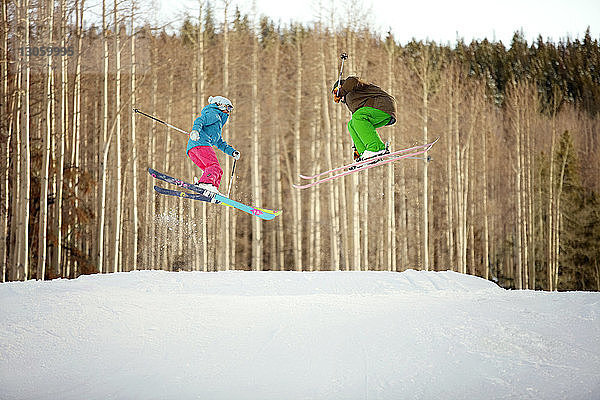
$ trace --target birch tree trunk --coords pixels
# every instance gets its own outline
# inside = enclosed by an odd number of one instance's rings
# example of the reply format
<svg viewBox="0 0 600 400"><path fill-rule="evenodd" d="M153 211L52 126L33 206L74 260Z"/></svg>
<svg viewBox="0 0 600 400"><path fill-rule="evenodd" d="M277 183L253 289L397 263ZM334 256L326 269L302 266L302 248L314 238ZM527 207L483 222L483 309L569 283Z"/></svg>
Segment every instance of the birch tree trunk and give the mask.
<svg viewBox="0 0 600 400"><path fill-rule="evenodd" d="M309 206L309 219L310 223L308 253L309 271L314 271L317 266L321 263L316 260L320 258L320 245L318 236L320 235L319 210L319 202L318 197L319 191L317 186L310 189ZM320 170L319 156L317 158L317 145L318 141L317 130L317 126L320 126L320 121L318 104L316 101L313 106L313 113L317 118L311 122L311 135L310 158L314 163L311 172L316 173Z"/></svg>
<svg viewBox="0 0 600 400"><path fill-rule="evenodd" d="M71 211L73 216L74 226L78 227L78 216L75 211L79 206L79 177L81 173L80 159L80 139L81 117L81 64L82 42L83 18L83 0L76 0L75 5L77 47L75 61L75 78L73 92L73 123L71 157L71 166L77 171L74 179L70 181L71 190L74 194L74 205ZM76 277L78 273L78 261L74 258L73 263L74 268L73 271L67 270L66 275ZM74 239L71 246L75 248L78 246Z"/></svg>
<svg viewBox="0 0 600 400"><path fill-rule="evenodd" d="M120 31L119 27L117 1L114 0L113 5L114 26L115 58L115 102L116 134L115 138L116 162L116 168L115 197L116 201L115 218L114 254L113 263L113 272L120 272L119 266L121 231L122 184L122 170L121 147L121 100L120 96L121 86L121 72L120 49Z"/></svg>
<svg viewBox="0 0 600 400"><path fill-rule="evenodd" d="M398 163L398 184L399 190L398 197L399 209L398 222L399 226L398 230L399 236L400 258L400 262L397 261L397 271L403 271L408 264L408 259L409 255L408 250L408 232L407 221L408 217L407 196L407 190L405 174L405 163ZM405 132L404 128L406 124L404 112L398 112L397 116L398 118L397 125L401 135ZM398 104L398 110L404 110L405 104L405 99L404 90L400 88L398 97L396 97Z"/></svg>
<svg viewBox="0 0 600 400"><path fill-rule="evenodd" d="M423 269L428 272L429 268L429 229L428 190L428 164L425 160L423 164L423 233L422 237L423 243ZM425 61L423 62L422 91L422 101L423 143L428 143L428 132L429 110L429 89L428 73L427 69L429 60Z"/></svg>
<svg viewBox="0 0 600 400"><path fill-rule="evenodd" d="M396 231L395 198L395 168L394 163L390 163L387 168L387 181L386 190L387 210L386 249L386 269L389 271L396 271L396 242L395 237L397 233ZM387 68L387 88L390 93L394 93L393 67L395 52L395 43L391 43L386 48L388 57Z"/></svg>
<svg viewBox="0 0 600 400"><path fill-rule="evenodd" d="M352 182L351 187L356 188L352 193L352 206L349 208L352 215L352 264L346 266L346 270L350 269L358 271L363 268L368 268L368 242L369 238L368 231L367 215L368 211L368 197L365 195L369 188L364 186L366 182L368 185L368 170L362 172L366 175L356 174L352 174L351 177ZM346 28L348 45L351 54L356 54L354 35ZM353 70L354 58L349 58L349 70ZM357 190L360 186L364 190ZM344 212L343 216L349 215ZM361 241L361 230L362 232L362 244ZM366 217L361 219L361 215ZM362 194L362 202L361 199L361 192Z"/></svg>
<svg viewBox="0 0 600 400"><path fill-rule="evenodd" d="M424 143L428 142L429 116L429 96L431 96L436 85L437 78L434 63L435 56L432 52L432 46L425 45L420 48L418 56L414 61L413 68L421 86L421 97L422 102L421 119ZM426 160L423 165L422 200L422 261L424 270L429 270L429 257L430 253L429 244L429 206L428 201L429 197L428 188L428 166Z"/></svg>
<svg viewBox="0 0 600 400"><path fill-rule="evenodd" d="M229 92L229 78L230 70L229 63L230 53L229 55L230 41L229 28L228 13L231 2L230 0L224 0L224 14L223 37L223 90L227 95ZM231 213L227 206L222 215L224 221L221 227L222 231L221 235L224 241L223 250L223 267L226 271L230 269L231 253L230 251L231 245L230 235ZM227 156L224 162L224 177L228 177L230 174L230 161ZM224 128L224 136L229 139L230 127L227 124Z"/></svg>
<svg viewBox="0 0 600 400"><path fill-rule="evenodd" d="M527 144L528 128L528 117L527 110L523 108L523 127L521 141L522 152L521 153L521 164L523 168L521 172L522 176L522 196L523 218L521 222L523 233L523 285L524 289L529 289L529 265L530 259L529 255L530 235L530 208L529 208L531 196L529 181L529 166L527 163L527 154L529 151ZM525 103L525 107L527 107L529 103ZM528 93L524 93L525 97ZM523 99L524 103L527 99Z"/></svg>
<svg viewBox="0 0 600 400"><path fill-rule="evenodd" d="M282 192L282 178L280 156L281 158L281 147L280 138L281 134L279 126L280 117L279 108L277 104L279 83L278 81L280 62L280 41L277 36L274 40L273 72L271 74L272 111L273 115L271 122L271 129L273 140L273 152L271 156L271 183L272 193L271 197L275 203L277 209L282 209L283 205ZM281 271L284 267L284 237L283 218L277 218L276 223L276 228L272 230L271 247L271 251L272 269Z"/></svg>
<svg viewBox="0 0 600 400"><path fill-rule="evenodd" d="M131 128L130 126L131 141L132 191L131 189L133 214L133 249L133 270L137 270L138 257L139 227L137 183L138 179L137 141L136 134L136 127L135 112L131 111ZM131 7L131 68L130 72L131 86L131 100L132 110L136 105L136 49L135 42L136 36L134 23L135 9L135 2L132 0Z"/></svg>
<svg viewBox="0 0 600 400"><path fill-rule="evenodd" d="M23 118L22 140L23 152L23 176L21 181L22 189L22 200L20 206L22 211L20 245L20 263L23 274L23 279L27 280L30 276L29 249L30 194L31 172L30 125L31 121L30 108L31 72L30 55L25 55L25 63L23 71L24 89L23 95L24 99L23 110L24 117ZM24 0L23 5L23 15L24 47L30 47L30 37L29 26L30 22L29 15L29 0Z"/></svg>
<svg viewBox="0 0 600 400"><path fill-rule="evenodd" d="M454 139L454 148L456 187L456 217L457 227L456 231L457 267L459 273L466 273L466 237L465 233L466 221L466 214L465 206L466 200L464 195L466 182L461 154L461 150L459 130L459 111L458 94L455 95L453 125ZM453 93L459 92L458 78L455 73L453 80Z"/></svg>
<svg viewBox="0 0 600 400"><path fill-rule="evenodd" d="M294 153L295 177L301 173L301 141L300 141L302 94L303 75L302 52L301 46L302 36L299 28L295 35L295 59L296 63L295 90L296 90L294 99L295 101L293 125L294 137ZM294 248L294 263L296 271L302 271L303 268L302 257L303 250L302 245L302 202L300 189L293 192L294 206L294 219L293 226Z"/></svg>
<svg viewBox="0 0 600 400"><path fill-rule="evenodd" d="M450 133L447 137L446 144L447 144L446 157L447 190L446 203L447 246L448 252L448 263L451 267L453 271L458 271L458 266L456 262L456 251L454 234L456 225L455 221L456 191L456 175L453 168L453 161L452 157L454 148L453 133L454 102L453 89L452 74L449 74L448 92L447 96L448 112L448 117L447 128Z"/></svg>
<svg viewBox="0 0 600 400"><path fill-rule="evenodd" d="M7 151L8 154L12 153L14 165L14 182L20 182L21 176L21 128L22 82L23 57L17 57L15 65L15 86L13 92L14 100L12 110L14 124L13 133L11 136L11 145ZM20 215L19 204L21 200L20 192L21 188L19 184L14 184L10 194L11 198L10 202L13 206L9 208L10 216L10 223L8 226L9 231L8 258L7 264L12 268L9 273L8 280L16 280L20 279L18 266L19 262L19 253L18 242L20 231L19 221ZM21 6L20 2L16 2L14 11L17 31L13 38L13 46L16 48L22 47L22 36L20 25L20 10ZM10 170L6 178L10 179Z"/></svg>
<svg viewBox="0 0 600 400"><path fill-rule="evenodd" d="M469 210L468 229L469 269L470 267L469 274L476 275L477 271L475 263L475 246L476 246L474 233L475 227L475 210L476 206L475 195L475 191L476 180L471 178L472 174L468 174L469 179L467 197L468 201L467 206ZM475 153L473 144L474 140L472 132L469 133L469 149L467 163L469 165L468 172L475 171ZM480 115L474 108L473 110L472 115ZM472 118L472 122L474 123L475 118Z"/></svg>
<svg viewBox="0 0 600 400"><path fill-rule="evenodd" d="M18 244L20 232L20 227L19 220L21 216L20 210L21 194L21 185L15 184L12 191L12 201L13 207L11 207L11 225L14 226L9 233L11 234L9 247L8 262L12 267L11 275L8 280L20 280L19 261L20 254ZM22 79L23 59L17 57L16 70L15 101L16 105L14 108L14 137L11 142L14 140L14 171L15 182L21 182L21 126L22 86ZM14 38L15 44L15 49L21 46L22 35L19 30ZM20 3L17 3L15 10L15 18L18 22L20 18ZM17 22L16 26L21 26Z"/></svg>
<svg viewBox="0 0 600 400"><path fill-rule="evenodd" d="M109 66L108 63L109 59L108 48L107 27L106 4L106 0L102 1L102 18L103 32L102 36L103 42L103 124L102 158L100 166L101 188L98 216L98 251L97 255L98 271L100 273L106 272L104 268L104 242L105 224L106 204L107 170L108 153L110 146L110 139L108 133L108 70ZM66 4L66 0L62 1Z"/></svg>
<svg viewBox="0 0 600 400"><path fill-rule="evenodd" d="M554 220L553 235L554 239L553 248L553 273L552 277L554 290L558 290L559 261L560 241L560 233L562 216L561 207L561 200L563 188L566 165L569 156L568 152L570 147L566 147L565 153L561 165L560 174L556 191L556 197L554 213Z"/></svg>
<svg viewBox="0 0 600 400"><path fill-rule="evenodd" d="M201 109L202 109L205 96L205 85L204 62L204 35L202 18L203 0L199 1L198 34L197 45L198 43L197 56L198 80L198 106L197 115L199 115ZM203 202L201 206L201 216L203 223L201 224L202 238L202 262L203 270L206 271L208 266L208 253L207 210L208 205Z"/></svg>
<svg viewBox="0 0 600 400"><path fill-rule="evenodd" d="M145 246L144 257L144 269L152 268L156 259L155 254L155 246L156 242L155 238L156 226L155 220L156 208L156 203L155 199L157 195L153 189L154 181L147 176L146 183L145 222L146 227L145 232L147 242ZM151 63L150 67L151 83L151 111L154 116L156 114L158 76L157 70L158 66L156 59L157 50L156 49L156 42L152 36L149 44L150 57ZM149 166L155 167L156 139L156 122L152 120L151 125L149 142L147 148L147 158Z"/></svg>
<svg viewBox="0 0 600 400"><path fill-rule="evenodd" d="M47 59L46 94L46 128L45 133L42 137L42 170L40 174L41 178L40 197L39 232L38 262L37 269L37 279L44 280L46 271L47 247L48 211L48 202L49 172L51 137L54 119L53 117L54 101L53 68L52 55L50 54ZM54 13L53 0L49 0L47 8L48 43L53 43L53 31Z"/></svg>
<svg viewBox="0 0 600 400"><path fill-rule="evenodd" d="M259 113L258 80L259 71L258 58L258 35L256 31L256 8L254 7L253 28L252 72L252 137L251 141L252 145L252 184L254 201L258 204L262 204L261 185L262 187L260 165L259 120ZM252 270L257 271L262 270L262 256L263 252L262 227L261 221L257 218L253 218L252 223ZM297 81L301 83L301 74Z"/></svg>
<svg viewBox="0 0 600 400"><path fill-rule="evenodd" d="M63 209L62 211L63 199L64 171L65 143L68 131L68 115L69 115L67 98L68 94L68 80L67 57L61 57L61 64L60 83L61 87L60 122L60 127L59 138L57 146L57 174L55 186L56 196L55 204L54 208L55 212L55 228L57 240L54 263L60 276L65 276L62 261L63 255L62 251L63 243L63 237L62 233L63 227ZM67 35L66 31L66 27L68 15L66 0L61 1L61 47L66 47L65 39Z"/></svg>
<svg viewBox="0 0 600 400"><path fill-rule="evenodd" d="M528 264L526 288L535 290L536 284L536 242L535 237L536 233L535 228L534 204L535 198L535 192L533 186L533 167L531 157L532 150L531 143L531 122L529 117L526 121L525 142L526 156L525 163L527 186L527 206L528 222L527 224L528 230L527 234L528 238L528 242L529 256L527 260Z"/></svg>
<svg viewBox="0 0 600 400"><path fill-rule="evenodd" d="M547 236L547 263L548 267L547 268L548 290L551 291L555 290L553 277L554 263L554 225L554 185L555 187L554 178L554 167L555 137L555 133L554 122L553 125L551 142L549 175L548 190L548 220L547 227L548 231Z"/></svg>
<svg viewBox="0 0 600 400"><path fill-rule="evenodd" d="M167 79L168 84L167 117L167 121L172 121L173 99L175 95L174 90L174 70L170 68ZM163 129L165 141L165 148L164 167L166 171L171 171L171 160L172 138L168 128ZM166 244L160 253L160 264L171 272L173 264L173 247ZM174 201L180 201L180 199L166 196L162 196L163 212L165 213L170 213L170 209ZM161 226L161 233L160 237L164 240L169 236L168 230L169 226L163 223Z"/></svg>
<svg viewBox="0 0 600 400"><path fill-rule="evenodd" d="M329 202L329 209L331 221L330 225L330 233L331 265L334 270L339 270L340 263L339 252L339 228L340 224L338 211L336 205L336 198L334 190L335 185L328 185L329 194L328 198ZM329 88L324 51L324 37L319 41L319 46L321 85L321 98L323 114L323 129L324 127L323 137L328 138L332 137L332 132L330 115L329 110L329 98L328 94L331 89ZM325 140L325 156L328 170L333 168L333 152L331 140Z"/></svg>
<svg viewBox="0 0 600 400"><path fill-rule="evenodd" d="M198 21L198 27L196 32L196 36L194 40L194 53L196 56L195 62L192 68L192 114L195 118L200 114L204 89L203 62L204 41L203 28L203 20L202 22L204 2L201 0L197 2L199 6ZM200 257L197 250L202 246L196 246L196 238L192 235L188 235L187 243L192 255L192 270L196 271L200 270ZM192 221L197 221L197 208L195 204L190 207L190 214L189 216ZM193 163L187 162L188 175L193 177ZM205 203L201 201L200 207L206 207ZM206 240L204 237L202 240Z"/></svg>
<svg viewBox="0 0 600 400"><path fill-rule="evenodd" d="M469 216L465 225L465 236L467 245L465 248L465 261L467 257L466 251L468 251L469 263L469 274L476 275L475 254L475 239L474 235L475 223L475 210L476 204L474 191L476 187L476 180L472 177L475 170L475 162L474 135L476 124L481 114L481 104L479 94L474 85L469 85L470 91L466 92L470 100L469 108L470 112L469 122L467 132L467 144L465 150L466 154L464 159L465 173L465 196L466 202L464 206L466 219L468 211Z"/></svg>
<svg viewBox="0 0 600 400"><path fill-rule="evenodd" d="M528 94L525 88L521 88L519 92L520 102L519 111L521 114L521 121L522 127L520 131L520 150L519 152L521 169L518 171L521 175L521 192L520 190L522 213L522 218L519 222L522 232L522 286L525 290L529 288L529 283L528 279L529 273L529 218L528 209L530 194L527 181L528 174L526 160L526 154L528 151L526 144L527 129L528 123L527 108L529 105L527 99Z"/></svg>
<svg viewBox="0 0 600 400"><path fill-rule="evenodd" d="M9 228L8 224L9 214L9 186L10 162L9 158L11 143L11 125L12 121L11 112L9 108L8 67L9 50L8 31L9 28L7 10L7 1L2 1L0 7L2 28L0 33L2 46L2 52L0 55L1 84L0 89L0 113L5 116L0 122L0 135L2 146L0 146L1 155L0 168L0 182L2 195L0 195L0 238L5 238L0 241L0 261L2 268L0 282L6 282L8 270L8 255L7 242L6 238L9 237Z"/></svg>
<svg viewBox="0 0 600 400"><path fill-rule="evenodd" d="M517 156L516 154L517 161L517 165L515 173L516 183L516 191L515 195L517 202L516 209L517 207L517 219L515 222L517 236L516 243L516 280L515 284L517 289L523 289L523 269L522 224L523 219L522 210L522 181L521 172L523 167L522 162L521 129L520 112L517 108L516 113L517 119L515 129Z"/></svg>
<svg viewBox="0 0 600 400"><path fill-rule="evenodd" d="M487 140L489 124L489 118L486 118L482 136L482 176L483 180L482 185L482 201L484 225L483 238L483 251L484 273L483 275L486 280L490 279L490 271L489 232L488 198L488 171L487 160L488 156L487 147Z"/></svg>

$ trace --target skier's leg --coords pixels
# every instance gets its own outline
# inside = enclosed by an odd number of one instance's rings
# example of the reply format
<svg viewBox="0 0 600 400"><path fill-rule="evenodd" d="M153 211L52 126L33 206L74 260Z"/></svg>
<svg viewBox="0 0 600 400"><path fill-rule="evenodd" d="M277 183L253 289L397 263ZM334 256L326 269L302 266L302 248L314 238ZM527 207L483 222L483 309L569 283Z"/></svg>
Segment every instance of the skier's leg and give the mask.
<svg viewBox="0 0 600 400"><path fill-rule="evenodd" d="M203 170L203 174L199 180L199 183L209 183L217 188L219 187L223 171L219 163L213 148L209 146L198 146L191 149L188 153L193 162Z"/></svg>
<svg viewBox="0 0 600 400"><path fill-rule="evenodd" d="M193 147L195 148L190 149L188 153L187 154L190 159L196 164L203 173L204 168L206 167L203 160L201 156L202 153L198 150L198 147Z"/></svg>
<svg viewBox="0 0 600 400"><path fill-rule="evenodd" d="M384 126L390 121L390 115L380 110L370 107L361 107L352 116L351 122L360 140L364 145L364 150L358 152L361 154L366 150L377 152L385 149L385 145L377 133L376 128Z"/></svg>
<svg viewBox="0 0 600 400"><path fill-rule="evenodd" d="M348 123L348 130L351 136L354 146L359 154L362 154L366 148L365 144L364 144L360 138L358 133L355 128L353 124L353 119L351 119Z"/></svg>

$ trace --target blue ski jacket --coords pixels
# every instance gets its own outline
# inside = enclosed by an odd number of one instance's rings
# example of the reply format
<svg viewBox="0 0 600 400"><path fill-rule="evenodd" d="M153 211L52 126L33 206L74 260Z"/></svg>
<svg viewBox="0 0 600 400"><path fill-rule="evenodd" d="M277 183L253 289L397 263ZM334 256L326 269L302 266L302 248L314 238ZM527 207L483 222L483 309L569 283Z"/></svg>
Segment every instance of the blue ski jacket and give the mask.
<svg viewBox="0 0 600 400"><path fill-rule="evenodd" d="M223 112L214 104L208 104L202 109L200 117L195 119L192 129L199 132L199 139L195 141L189 138L186 153L190 151L192 148L200 146L215 146L226 154L232 156L235 149L226 142L222 137L222 128L227 121L229 116L227 113Z"/></svg>

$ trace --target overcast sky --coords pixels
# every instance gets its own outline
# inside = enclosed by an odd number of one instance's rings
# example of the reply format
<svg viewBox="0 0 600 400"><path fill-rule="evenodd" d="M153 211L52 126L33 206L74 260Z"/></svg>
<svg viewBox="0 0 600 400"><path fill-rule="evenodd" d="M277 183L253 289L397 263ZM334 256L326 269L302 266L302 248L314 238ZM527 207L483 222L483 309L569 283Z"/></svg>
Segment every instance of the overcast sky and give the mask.
<svg viewBox="0 0 600 400"><path fill-rule="evenodd" d="M370 26L382 33L391 30L398 42L405 43L414 37L418 40L433 40L440 43L455 43L457 38L463 38L468 42L472 39L502 40L505 44L509 43L515 31L522 30L529 43L540 35L555 42L566 37L581 38L589 25L593 38L600 39L600 0L455 0L336 0L334 4L336 17L342 25L348 20L347 4L351 1L362 5L361 10L370 12ZM332 0L320 0L323 6L319 6L319 0L255 0L258 14L268 16L276 22L287 24L291 21L309 23L317 20L320 10L328 22L332 5ZM162 0L160 15L179 15L189 6L188 12L196 15L197 0L187 0L175 2L171 0ZM242 13L249 14L252 9L252 0L231 0L231 8L239 7ZM220 17L219 12L223 7L223 0L211 0L211 4L217 9L216 18Z"/></svg>

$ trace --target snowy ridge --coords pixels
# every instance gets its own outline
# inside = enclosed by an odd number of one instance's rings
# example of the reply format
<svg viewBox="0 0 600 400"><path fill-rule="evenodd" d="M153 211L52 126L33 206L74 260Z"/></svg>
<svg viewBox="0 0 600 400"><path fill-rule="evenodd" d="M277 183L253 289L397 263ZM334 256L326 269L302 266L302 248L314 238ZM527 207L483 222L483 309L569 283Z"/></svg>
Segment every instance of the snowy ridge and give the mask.
<svg viewBox="0 0 600 400"><path fill-rule="evenodd" d="M186 293L209 296L296 296L320 294L353 295L382 295L414 293L426 293L440 291L473 292L484 290L503 290L492 282L479 278L450 271L434 272L409 270L402 272L377 272L373 271L357 272L294 272L290 271L276 272L260 272L232 271L201 273L195 272L141 271L124 273L82 276L74 280L59 280L47 282L10 283L6 285L29 292L32 285L42 291L49 290L53 287L87 291L108 287L139 291L155 291Z"/></svg>
<svg viewBox="0 0 600 400"><path fill-rule="evenodd" d="M322 294L341 295L383 295L417 293L428 293L440 291L459 292L472 292L492 290L503 290L492 282L476 277L450 271L432 272L409 270L400 273L367 271L363 272L294 272L290 271L278 272L258 272L232 271L204 273L192 272L170 272L154 270L123 273L82 276L74 280L57 280L50 282L7 283L6 285L21 294L30 292L33 287L43 292L51 291L55 288L64 288L69 290L84 291L111 287L115 290L121 289L145 292L154 291L185 293L209 296L296 296ZM0 302L4 293L0 292Z"/></svg>
<svg viewBox="0 0 600 400"><path fill-rule="evenodd" d="M7 399L351 399L595 399L600 397L600 293L553 293L505 290L480 278L449 272L407 271L400 273L382 272L220 272L216 273L151 271L85 276L72 280L13 282L0 285L0 399Z"/></svg>

